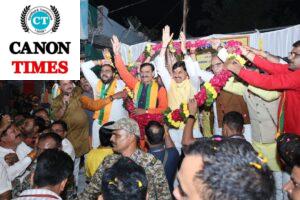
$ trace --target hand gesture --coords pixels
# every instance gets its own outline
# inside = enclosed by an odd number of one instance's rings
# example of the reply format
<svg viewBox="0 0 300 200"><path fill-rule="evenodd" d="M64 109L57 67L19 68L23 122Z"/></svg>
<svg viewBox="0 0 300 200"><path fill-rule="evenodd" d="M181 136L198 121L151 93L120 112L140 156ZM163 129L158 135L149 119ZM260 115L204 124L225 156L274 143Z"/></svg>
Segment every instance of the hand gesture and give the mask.
<svg viewBox="0 0 300 200"><path fill-rule="evenodd" d="M66 107L69 103L71 95L67 94L64 94L63 97L63 102Z"/></svg>
<svg viewBox="0 0 300 200"><path fill-rule="evenodd" d="M250 50L250 47L246 46L241 46L239 47L240 49L243 56L244 54L244 56L248 54Z"/></svg>
<svg viewBox="0 0 300 200"><path fill-rule="evenodd" d="M11 123L12 121L10 115L3 115L0 123L0 128L1 130L5 130Z"/></svg>
<svg viewBox="0 0 300 200"><path fill-rule="evenodd" d="M146 110L145 109L137 108L132 112L136 115L139 115L147 113L146 112Z"/></svg>
<svg viewBox="0 0 300 200"><path fill-rule="evenodd" d="M5 156L4 158L5 162L9 165L7 166L12 166L14 164L19 161L19 159L16 153L10 153L6 155Z"/></svg>
<svg viewBox="0 0 300 200"><path fill-rule="evenodd" d="M190 99L188 103L188 109L190 114L194 116L196 115L198 111L198 107L197 103L195 99Z"/></svg>
<svg viewBox="0 0 300 200"><path fill-rule="evenodd" d="M116 93L112 96L113 98L114 99L118 99L125 98L127 96L127 92L125 91L121 91Z"/></svg>
<svg viewBox="0 0 300 200"><path fill-rule="evenodd" d="M229 70L235 73L235 74L239 74L240 71L243 67L238 61L234 60L227 60L224 64L228 70Z"/></svg>
<svg viewBox="0 0 300 200"><path fill-rule="evenodd" d="M184 33L182 32L180 32L180 38L179 38L181 42L181 50L183 53L184 54L188 53L187 52L186 47L186 37Z"/></svg>
<svg viewBox="0 0 300 200"><path fill-rule="evenodd" d="M111 41L114 54L117 55L120 53L120 46L121 46L119 41L117 37L118 36L113 35Z"/></svg>
<svg viewBox="0 0 300 200"><path fill-rule="evenodd" d="M161 47L166 48L172 39L173 38L173 34L174 33L170 34L170 28L167 24L163 29L162 38L162 44L163 46Z"/></svg>
<svg viewBox="0 0 300 200"><path fill-rule="evenodd" d="M104 59L109 60L111 59L111 55L109 49L105 48L106 49L102 50L102 54L104 58Z"/></svg>
<svg viewBox="0 0 300 200"><path fill-rule="evenodd" d="M221 45L221 40L219 39L213 38L209 40L211 45L213 46L211 47L215 50L219 50L218 49Z"/></svg>

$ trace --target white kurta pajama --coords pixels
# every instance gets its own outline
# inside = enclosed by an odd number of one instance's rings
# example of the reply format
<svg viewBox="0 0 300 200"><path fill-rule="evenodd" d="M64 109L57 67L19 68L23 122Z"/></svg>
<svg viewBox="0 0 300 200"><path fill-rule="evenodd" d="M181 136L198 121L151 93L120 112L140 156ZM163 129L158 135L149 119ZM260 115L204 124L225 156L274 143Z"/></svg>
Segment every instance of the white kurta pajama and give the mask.
<svg viewBox="0 0 300 200"><path fill-rule="evenodd" d="M94 96L95 98L98 94L97 93L97 85L100 79L97 77L95 73L91 70L95 65L93 61L89 61L82 64L81 63L81 68L84 75L87 80L90 84L93 90ZM112 102L111 113L110 111L109 121L116 121L124 117L128 117L128 113L123 106L123 100L121 99L116 99ZM100 144L99 135L99 130L103 124L99 124L98 119L99 118L95 119L94 119L92 131L92 146L93 148L97 148ZM117 80L117 87L114 93L118 92L123 91L125 87L125 83L121 80ZM106 88L108 87L108 83L105 87Z"/></svg>
<svg viewBox="0 0 300 200"><path fill-rule="evenodd" d="M185 82L179 84L172 80L171 76L165 66L165 59L159 56L155 60L157 73L160 75L166 89L168 93L168 105L172 110L179 108L181 103L187 103L195 94L195 93L199 91L200 85L200 80L198 76L197 77L193 76L189 76L189 79L184 81ZM178 151L181 152L182 144L181 144L183 133L184 126L177 129L170 128L169 131L171 137ZM198 120L197 120L194 127L193 134L195 138L202 137L198 123ZM186 67L188 72L194 70L193 62L189 56L185 61ZM173 90L176 86L177 90ZM171 98L176 96L178 98ZM187 90L184 90L185 88L186 86Z"/></svg>

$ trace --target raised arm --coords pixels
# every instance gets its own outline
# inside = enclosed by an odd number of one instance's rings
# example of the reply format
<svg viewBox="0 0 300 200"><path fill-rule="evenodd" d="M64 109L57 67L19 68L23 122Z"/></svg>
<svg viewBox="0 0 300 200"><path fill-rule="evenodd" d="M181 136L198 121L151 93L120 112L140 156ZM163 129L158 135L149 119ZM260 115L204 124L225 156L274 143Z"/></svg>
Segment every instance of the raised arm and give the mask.
<svg viewBox="0 0 300 200"><path fill-rule="evenodd" d="M246 87L243 83L239 82L234 82L234 77L231 77L226 83L224 87L223 86L223 90L224 90L231 93L242 96L245 92L247 89L247 85Z"/></svg>
<svg viewBox="0 0 300 200"><path fill-rule="evenodd" d="M113 36L111 40L112 45L114 54L115 56L115 64L118 71L121 77L128 87L133 90L135 86L138 81L127 69L124 63L120 54L120 43L117 37L115 36Z"/></svg>
<svg viewBox="0 0 300 200"><path fill-rule="evenodd" d="M248 86L248 90L249 90L264 100L269 102L273 101L277 99L281 96L281 92L276 91L264 90L260 88L255 87L251 85Z"/></svg>
<svg viewBox="0 0 300 200"><path fill-rule="evenodd" d="M271 75L260 74L260 73L253 71L248 70L243 68L238 62L231 61L226 63L227 68L236 74L244 80L250 84L257 87L268 90L278 90L295 89L299 89L300 87L300 82L299 75L300 77L300 72L293 72L285 74Z"/></svg>
<svg viewBox="0 0 300 200"><path fill-rule="evenodd" d="M170 41L172 40L173 34L174 33L170 34L170 28L169 26L165 26L163 29L162 34L162 48L159 55L155 60L156 65L156 69L159 75L160 75L166 89L169 90L171 82L171 77L166 67L165 60L165 58L166 50Z"/></svg>
<svg viewBox="0 0 300 200"><path fill-rule="evenodd" d="M170 148L175 147L175 145L173 141L170 136L169 131L169 127L166 125L164 125L165 134L164 135L165 146L166 148Z"/></svg>
<svg viewBox="0 0 300 200"><path fill-rule="evenodd" d="M188 107L190 115L188 118L183 131L182 144L183 145L189 145L195 141L196 141L196 137L195 139L193 135L193 130L194 124L196 120L196 115L198 111L198 108L197 103L195 99L191 99L188 104Z"/></svg>
<svg viewBox="0 0 300 200"><path fill-rule="evenodd" d="M92 88L96 88L97 84L99 80L95 73L92 70L92 69L96 64L97 61L87 61L89 62L81 63L81 69L85 77L90 84Z"/></svg>
<svg viewBox="0 0 300 200"><path fill-rule="evenodd" d="M266 72L270 74L280 74L289 72L288 68L288 64L283 64L270 62L269 60L265 59L260 56L255 54L255 52L251 51L252 50L248 47L240 47L241 51L242 51L242 55L252 62L258 67Z"/></svg>

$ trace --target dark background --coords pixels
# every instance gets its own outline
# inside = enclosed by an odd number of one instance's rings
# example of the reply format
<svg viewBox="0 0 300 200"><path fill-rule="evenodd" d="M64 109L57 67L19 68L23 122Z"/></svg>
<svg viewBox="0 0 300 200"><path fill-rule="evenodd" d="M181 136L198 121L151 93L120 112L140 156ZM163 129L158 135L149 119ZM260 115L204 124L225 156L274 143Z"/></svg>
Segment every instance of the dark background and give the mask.
<svg viewBox="0 0 300 200"><path fill-rule="evenodd" d="M187 35L194 37L204 36L215 33L230 33L247 31L257 29L261 29L293 25L300 23L300 0L189 0L189 12L187 20ZM142 25L139 30L146 33L152 40L160 39L160 33L163 26L167 24L171 26L171 29L177 36L182 25L182 20L183 0L143 0L145 1L137 0L89 0L90 4L95 6L100 5L106 6L110 12L125 6L135 3L142 2L141 3L109 14L109 17L128 28L127 18L129 17L137 24L139 20Z"/></svg>

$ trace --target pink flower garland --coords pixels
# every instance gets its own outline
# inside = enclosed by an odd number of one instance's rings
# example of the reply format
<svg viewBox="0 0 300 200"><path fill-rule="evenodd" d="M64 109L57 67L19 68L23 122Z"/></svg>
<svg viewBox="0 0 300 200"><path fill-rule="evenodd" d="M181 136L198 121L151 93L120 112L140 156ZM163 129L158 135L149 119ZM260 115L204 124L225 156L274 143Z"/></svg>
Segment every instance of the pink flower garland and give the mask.
<svg viewBox="0 0 300 200"><path fill-rule="evenodd" d="M203 39L198 39L200 40L191 41L187 41L186 44L186 48L188 49L195 48L206 49L211 47L211 45L209 42L209 40ZM234 50L234 53L239 55L241 54L241 50L239 48L242 44L241 42L233 40L231 40L224 43L224 47L227 49L231 49L230 48ZM175 41L177 42L171 42L170 46L169 47L174 53L179 54L181 53L181 42L179 41ZM156 53L156 52L161 50L162 46L161 42L157 44L155 44L151 45L151 49ZM145 54L145 50L139 57L137 60L137 61L142 63L144 62L146 58Z"/></svg>
<svg viewBox="0 0 300 200"><path fill-rule="evenodd" d="M232 74L230 71L226 70L222 70L220 73L220 74L214 76L210 81L210 83L214 89L215 89L218 94L225 85L228 80L231 76ZM200 91L194 96L196 100L199 107L203 105L206 102L207 98L207 92L205 87L201 87Z"/></svg>

